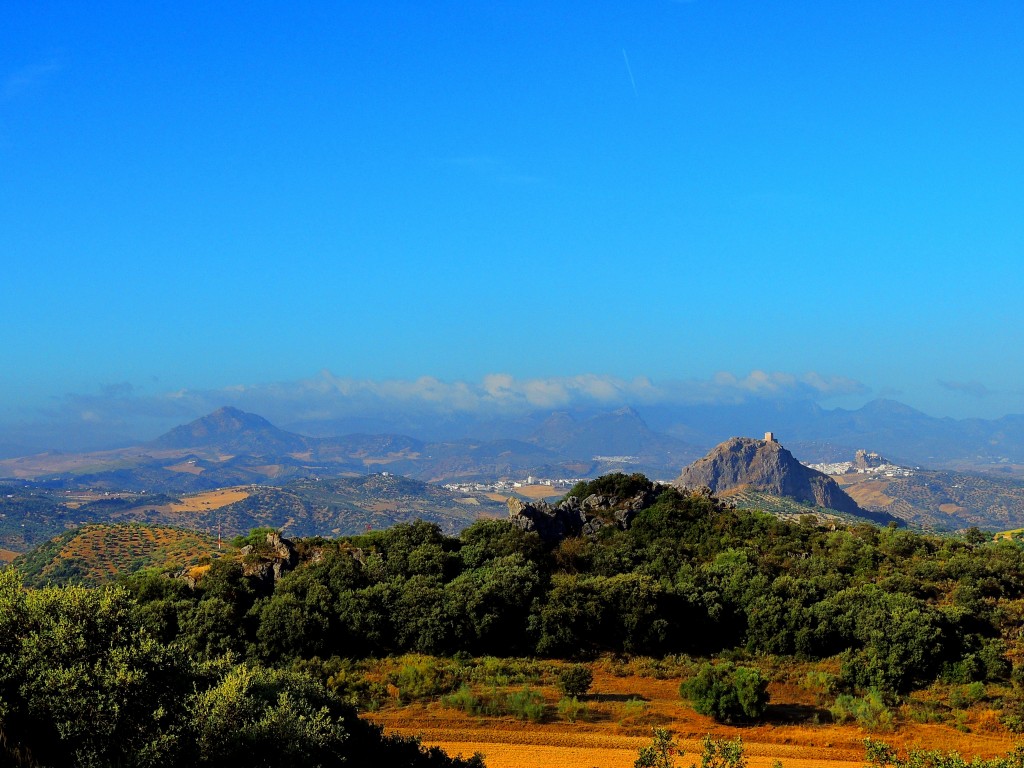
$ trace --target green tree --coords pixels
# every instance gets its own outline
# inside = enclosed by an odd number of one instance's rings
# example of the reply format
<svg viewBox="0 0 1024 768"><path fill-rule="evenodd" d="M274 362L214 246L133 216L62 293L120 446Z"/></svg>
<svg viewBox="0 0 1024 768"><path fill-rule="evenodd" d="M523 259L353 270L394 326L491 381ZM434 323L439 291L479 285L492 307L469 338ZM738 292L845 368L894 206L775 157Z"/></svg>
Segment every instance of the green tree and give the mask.
<svg viewBox="0 0 1024 768"><path fill-rule="evenodd" d="M564 696L578 698L585 695L589 690L593 681L593 674L589 667L583 664L573 664L561 669L558 674L558 688Z"/></svg>
<svg viewBox="0 0 1024 768"><path fill-rule="evenodd" d="M710 716L718 721L727 723L744 720L755 720L765 713L768 703L767 682L756 669L734 665L728 662L717 665L706 662L701 667L695 677L681 684L680 689L681 696L690 700L697 712Z"/></svg>
<svg viewBox="0 0 1024 768"><path fill-rule="evenodd" d="M173 762L180 745L180 707L188 689L188 664L174 649L154 640L135 619L130 594L122 588L51 587L25 592L12 572L0 573L0 752L11 763L25 760L44 765L93 766L162 764Z"/></svg>
<svg viewBox="0 0 1024 768"><path fill-rule="evenodd" d="M239 665L229 669L218 683L195 696L191 704L197 764L230 768L263 768L335 765L343 761L347 735L341 719L345 706L322 687L304 675L252 665Z"/></svg>

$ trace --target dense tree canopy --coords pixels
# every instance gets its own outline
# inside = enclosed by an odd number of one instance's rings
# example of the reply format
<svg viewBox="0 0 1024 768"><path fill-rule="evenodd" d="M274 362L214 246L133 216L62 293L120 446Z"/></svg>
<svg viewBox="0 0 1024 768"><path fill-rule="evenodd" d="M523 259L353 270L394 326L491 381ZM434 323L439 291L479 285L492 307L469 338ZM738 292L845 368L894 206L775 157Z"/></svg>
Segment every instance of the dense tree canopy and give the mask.
<svg viewBox="0 0 1024 768"><path fill-rule="evenodd" d="M175 589L155 590L142 579L135 585L152 599L140 604L123 588L52 587L25 591L13 570L0 572L0 765L96 768L114 766L328 766L376 764L413 768L480 767L480 760L451 760L437 750L423 750L415 740L382 736L378 728L358 718L354 709L315 677L296 671L268 668L257 662L234 663L229 657L199 663L185 650L189 640L167 644L158 641L144 623L158 613L150 610L155 602L174 599ZM197 603L193 614L210 613L205 603L230 606L222 592Z"/></svg>
<svg viewBox="0 0 1024 768"><path fill-rule="evenodd" d="M897 696L940 676L965 680L1004 677L1009 673L1003 646L1005 612L996 609L997 600L1016 600L1024 594L1024 557L1017 543L946 538L866 525L821 525L811 517L791 523L766 514L728 509L707 496L655 486L641 476L618 475L580 485L572 493L601 495L613 501L645 495L654 501L636 514L627 530L608 524L597 534L548 543L506 521L479 521L456 538L444 536L435 525L417 522L338 541L319 540L305 546L305 562L274 584L245 579L237 565L219 562L193 591L174 586L155 587L152 578L138 577L128 585L138 597L137 620L160 639L175 640L196 657L212 659L226 652L276 664L317 656L361 657L414 651L437 654L534 655L581 658L604 652L639 654L715 653L731 649L814 658L843 654L846 689L877 689Z"/></svg>

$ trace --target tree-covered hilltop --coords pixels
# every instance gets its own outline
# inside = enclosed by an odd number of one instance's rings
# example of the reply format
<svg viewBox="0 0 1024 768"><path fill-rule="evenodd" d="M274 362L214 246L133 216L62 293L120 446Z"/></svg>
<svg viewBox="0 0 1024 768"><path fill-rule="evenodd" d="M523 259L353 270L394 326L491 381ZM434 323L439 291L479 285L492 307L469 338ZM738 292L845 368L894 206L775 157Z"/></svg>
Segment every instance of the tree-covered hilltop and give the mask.
<svg viewBox="0 0 1024 768"><path fill-rule="evenodd" d="M518 655L584 658L600 653L709 655L731 650L813 658L841 656L841 688L901 695L939 678L963 682L1008 678L1017 650L1012 618L1024 604L1024 553L1018 544L974 535L959 539L917 534L893 527L819 525L812 518L790 523L766 514L728 508L707 495L656 486L640 476L606 478L572 491L622 496L649 495L653 502L630 515L628 528L608 523L592 534L545 540L506 521L479 521L457 537L444 536L434 524L414 523L344 539L297 541L301 564L278 580L246 578L246 563L217 561L197 586L152 574L131 580L141 621L163 642L176 642L200 659L228 652L274 664L315 657L366 657L400 653Z"/></svg>

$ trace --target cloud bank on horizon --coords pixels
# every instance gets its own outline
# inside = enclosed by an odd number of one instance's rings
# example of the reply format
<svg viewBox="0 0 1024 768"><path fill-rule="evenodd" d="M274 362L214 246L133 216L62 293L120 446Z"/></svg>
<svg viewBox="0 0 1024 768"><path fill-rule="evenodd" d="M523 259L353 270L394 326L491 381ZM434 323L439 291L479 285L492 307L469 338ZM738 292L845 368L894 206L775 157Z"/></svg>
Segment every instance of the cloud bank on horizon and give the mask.
<svg viewBox="0 0 1024 768"><path fill-rule="evenodd" d="M151 393L127 383L106 386L94 393L71 393L7 429L14 443L76 450L131 440L149 440L163 431L227 405L264 416L277 425L334 425L343 430L356 431L361 424L368 429L425 429L442 421L466 427L476 422L514 418L558 410L588 412L629 406L641 409L745 404L756 401L813 402L870 394L868 386L853 379L810 372L800 375L784 372L755 370L741 376L722 371L709 378L654 381L646 377L625 378L590 373L573 376L524 378L505 373L488 374L478 381L445 381L428 375L414 379L375 379L344 377L325 370L314 376L285 382Z"/></svg>

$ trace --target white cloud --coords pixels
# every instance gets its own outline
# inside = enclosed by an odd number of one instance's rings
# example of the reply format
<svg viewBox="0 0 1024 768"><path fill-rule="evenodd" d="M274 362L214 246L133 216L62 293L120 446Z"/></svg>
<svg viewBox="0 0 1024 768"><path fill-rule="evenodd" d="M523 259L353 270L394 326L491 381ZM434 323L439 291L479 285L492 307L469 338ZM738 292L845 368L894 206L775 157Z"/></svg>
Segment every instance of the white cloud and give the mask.
<svg viewBox="0 0 1024 768"><path fill-rule="evenodd" d="M491 373L478 382L446 381L427 376L412 380L399 379L379 380L339 377L328 371L299 381L191 393L194 399L212 404L222 400L243 407L272 406L275 411L294 408L308 417L364 415L386 409L402 409L483 416L576 407L616 407L622 405L686 405L742 402L754 399L817 400L835 396L866 393L867 387L853 379L810 372L802 375L755 370L742 377L722 372L709 379L670 380L658 383L642 376L630 380L596 373L567 377L519 378L507 373ZM176 399L186 395L174 393Z"/></svg>
<svg viewBox="0 0 1024 768"><path fill-rule="evenodd" d="M852 379L809 372L803 375L755 370L741 376L722 371L708 379L684 379L657 381L644 377L629 379L590 373L567 377L520 378L508 373L492 373L477 381L446 381L433 377L379 380L341 377L325 370L310 378L267 384L240 384L212 390L181 390L153 393L150 385L141 389L128 383L109 384L93 394L69 394L19 424L8 425L12 435L44 435L55 447L60 444L49 436L74 434L76 445L99 444L126 438L150 439L168 429L228 404L263 416L277 424L318 423L347 425L338 428L363 429L413 430L443 423L472 424L475 420L514 419L534 413L555 410L607 410L624 406L668 408L737 404L755 401L816 401L835 396L866 393L867 387Z"/></svg>

